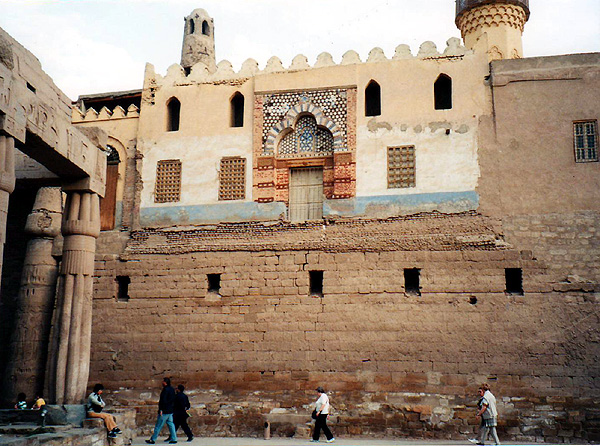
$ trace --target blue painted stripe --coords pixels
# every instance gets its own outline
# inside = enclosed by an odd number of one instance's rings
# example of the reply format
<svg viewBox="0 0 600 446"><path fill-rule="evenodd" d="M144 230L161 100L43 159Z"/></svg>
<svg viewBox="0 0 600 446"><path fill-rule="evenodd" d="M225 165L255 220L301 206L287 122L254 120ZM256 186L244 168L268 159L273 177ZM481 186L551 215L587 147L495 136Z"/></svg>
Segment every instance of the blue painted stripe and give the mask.
<svg viewBox="0 0 600 446"><path fill-rule="evenodd" d="M357 197L349 199L327 200L324 204L324 215L353 216L362 216L384 218L396 215L405 215L423 212L439 211L445 213L455 213L476 210L479 204L479 195L474 191L466 191L464 192L429 193L422 194Z"/></svg>
<svg viewBox="0 0 600 446"><path fill-rule="evenodd" d="M325 216L333 215L349 217L356 216L363 217L384 218L400 215L407 215L422 212L438 211L444 213L457 213L478 209L479 197L475 191L461 192L375 196L346 199L325 200L323 210ZM224 203L188 206L145 207L140 210L140 221L143 226L158 226L184 224L212 224L224 222L271 221L278 220L282 214L287 216L287 209L285 204L280 202L266 203L244 202L226 202Z"/></svg>
<svg viewBox="0 0 600 446"><path fill-rule="evenodd" d="M284 203L277 202L269 203L241 202L229 202L227 203L187 206L149 207L140 209L140 222L142 226L170 225L179 224L210 224L222 222L267 221L278 220L281 214L286 214L286 207Z"/></svg>

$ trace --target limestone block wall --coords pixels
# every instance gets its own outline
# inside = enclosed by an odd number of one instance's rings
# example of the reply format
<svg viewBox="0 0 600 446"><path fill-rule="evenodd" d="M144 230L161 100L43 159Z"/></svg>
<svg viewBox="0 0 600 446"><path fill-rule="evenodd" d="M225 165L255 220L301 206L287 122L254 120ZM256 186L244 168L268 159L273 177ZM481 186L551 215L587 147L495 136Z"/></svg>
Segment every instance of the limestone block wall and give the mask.
<svg viewBox="0 0 600 446"><path fill-rule="evenodd" d="M558 291L593 291L596 284L600 283L600 238L598 234L600 226L600 213L592 211L581 211L572 213L532 215L520 215L504 218L503 223L503 229L507 240L534 253L538 260L544 261L547 265L553 287Z"/></svg>
<svg viewBox="0 0 600 446"><path fill-rule="evenodd" d="M90 383L101 382L115 391L112 402L138 407L138 426L147 433L153 422L162 376L171 376L175 384L185 384L192 401L194 430L205 435L261 435L264 415L308 415L317 384L331 392L335 435L392 435L464 439L478 427L472 416L478 383L490 381L499 401L501 438L524 441L577 441L598 439L598 366L596 294L552 287L548 264L534 252L503 242L501 223L472 214L456 216L426 216L385 221L330 223L324 230L298 224L267 231L272 244L264 244L258 225L221 225L221 231L136 231L122 256L98 255L96 259L93 336ZM505 293L505 268L522 268L524 295ZM403 271L408 268L420 268L420 295L406 290ZM323 271L323 293L311 292L310 271ZM126 299L118 299L117 275L130 278ZM208 274L220 274L220 289L209 291ZM301 426L281 427L281 432L302 432Z"/></svg>

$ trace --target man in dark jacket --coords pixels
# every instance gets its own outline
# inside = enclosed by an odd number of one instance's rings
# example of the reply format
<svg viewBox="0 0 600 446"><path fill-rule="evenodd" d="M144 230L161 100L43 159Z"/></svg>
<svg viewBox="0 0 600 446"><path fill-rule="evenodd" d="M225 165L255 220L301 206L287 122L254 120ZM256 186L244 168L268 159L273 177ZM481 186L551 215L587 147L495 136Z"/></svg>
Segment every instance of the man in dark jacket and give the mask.
<svg viewBox="0 0 600 446"><path fill-rule="evenodd" d="M193 440L193 435L190 428L187 423L187 418L189 417L188 410L190 409L190 405L188 397L184 392L185 388L182 384L177 386L175 398L173 419L174 419L175 430L177 431L180 425L187 436L187 441L189 442Z"/></svg>
<svg viewBox="0 0 600 446"><path fill-rule="evenodd" d="M170 378L164 377L162 384L163 388L160 395L158 415L153 435L146 443L151 444L155 444L157 438L164 424L166 423L170 433L170 437L169 444L176 444L177 440L175 428L173 421L173 417L175 397L175 392L171 384Z"/></svg>

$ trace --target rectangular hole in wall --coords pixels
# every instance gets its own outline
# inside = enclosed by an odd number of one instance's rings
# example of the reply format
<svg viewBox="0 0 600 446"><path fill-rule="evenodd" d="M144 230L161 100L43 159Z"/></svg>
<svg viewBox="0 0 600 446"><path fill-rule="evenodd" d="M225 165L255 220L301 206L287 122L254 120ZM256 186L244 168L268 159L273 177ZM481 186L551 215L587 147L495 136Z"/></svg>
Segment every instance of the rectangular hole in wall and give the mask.
<svg viewBox="0 0 600 446"><path fill-rule="evenodd" d="M506 268L505 270L506 288L506 292L510 294L523 295L523 291L522 268Z"/></svg>
<svg viewBox="0 0 600 446"><path fill-rule="evenodd" d="M34 93L36 93L36 89L33 85L28 82L27 83L27 88Z"/></svg>
<svg viewBox="0 0 600 446"><path fill-rule="evenodd" d="M208 286L208 292L218 293L220 292L221 284L221 274L207 274Z"/></svg>
<svg viewBox="0 0 600 446"><path fill-rule="evenodd" d="M404 269L405 292L408 294L421 296L420 287L420 269L414 268L409 269Z"/></svg>
<svg viewBox="0 0 600 446"><path fill-rule="evenodd" d="M131 282L130 277L126 276L117 276L116 279L118 286L118 290L117 299L118 301L127 302L130 298L128 292L129 286Z"/></svg>
<svg viewBox="0 0 600 446"><path fill-rule="evenodd" d="M309 271L310 293L312 295L323 296L323 271Z"/></svg>

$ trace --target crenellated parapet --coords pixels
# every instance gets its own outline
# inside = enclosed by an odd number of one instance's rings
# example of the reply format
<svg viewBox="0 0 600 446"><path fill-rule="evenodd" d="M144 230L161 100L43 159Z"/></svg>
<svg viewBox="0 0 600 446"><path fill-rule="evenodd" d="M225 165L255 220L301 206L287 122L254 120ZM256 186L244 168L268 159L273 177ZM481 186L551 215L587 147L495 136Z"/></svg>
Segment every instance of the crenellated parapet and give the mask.
<svg viewBox="0 0 600 446"><path fill-rule="evenodd" d="M289 66L285 67L280 58L276 56L271 57L261 70L257 61L251 58L246 60L236 72L231 63L226 60L219 62L215 71L200 61L189 68L185 68L178 64L170 65L165 76L155 73L153 65L148 64L146 69L145 90L145 101L152 101L152 90L162 85L186 85L208 83L238 85L255 76L276 73L288 73L337 66L378 63L406 60L440 60L461 58L470 53L461 43L460 38L450 38L444 51L440 52L432 41L423 42L416 55L413 55L409 46L405 44L398 45L392 58L387 57L382 49L378 47L371 49L364 62L356 51L350 50L343 55L340 62L336 63L330 53L324 52L318 55L312 66L307 57L301 54L295 56Z"/></svg>
<svg viewBox="0 0 600 446"><path fill-rule="evenodd" d="M100 112L98 112L92 107L88 108L84 113L76 104L72 108L72 122L77 123L95 121L103 121L125 119L135 119L139 118L139 109L135 104L131 104L126 111L122 106L118 105L111 110L105 106L101 108Z"/></svg>

